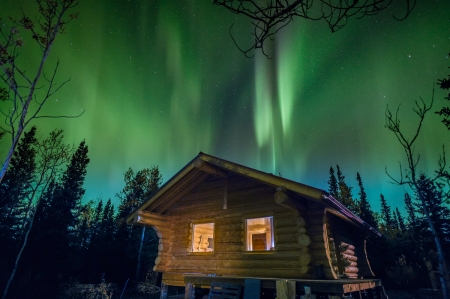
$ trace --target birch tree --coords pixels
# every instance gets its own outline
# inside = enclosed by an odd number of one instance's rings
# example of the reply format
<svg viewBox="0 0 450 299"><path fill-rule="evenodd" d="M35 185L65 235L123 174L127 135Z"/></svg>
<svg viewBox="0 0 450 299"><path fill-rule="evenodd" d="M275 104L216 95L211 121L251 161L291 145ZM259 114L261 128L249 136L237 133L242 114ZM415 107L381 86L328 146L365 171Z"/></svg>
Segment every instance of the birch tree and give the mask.
<svg viewBox="0 0 450 299"><path fill-rule="evenodd" d="M22 11L22 17L16 21L11 18L7 18L12 24L8 27L5 23L0 28L0 100L3 104L0 112L4 117L4 123L0 125L0 137L8 133L11 138L11 145L0 172L0 184L4 177L16 148L24 130L33 119L44 118L75 117L80 116L46 115L42 114L42 109L49 99L70 80L66 80L59 84L55 81L59 65L59 61L48 76L45 71L46 64L56 37L64 31L68 23L77 17L77 13L69 14L72 9L78 5L79 0L36 0L39 16L34 20ZM26 43L21 35L22 31L30 33L32 38L42 55L35 70L27 63L21 63L21 49ZM0 17L0 23L5 22Z"/></svg>

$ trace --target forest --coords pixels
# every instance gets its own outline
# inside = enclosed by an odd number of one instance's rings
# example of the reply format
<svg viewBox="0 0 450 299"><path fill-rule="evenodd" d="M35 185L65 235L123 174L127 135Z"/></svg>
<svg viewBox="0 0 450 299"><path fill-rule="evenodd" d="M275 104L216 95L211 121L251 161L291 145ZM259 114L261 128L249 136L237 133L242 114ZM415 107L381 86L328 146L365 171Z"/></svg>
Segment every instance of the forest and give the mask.
<svg viewBox="0 0 450 299"><path fill-rule="evenodd" d="M11 148L3 161L0 183L0 286L3 298L79 298L67 292L80 284L116 284L115 293L137 291L140 282L155 278L152 269L158 249L158 237L152 229L127 225L123 219L155 192L162 183L163 179L158 166L136 170L124 170L123 185L113 199L96 198L86 199L84 184L89 163L89 145L82 139L76 147L64 139L64 130L56 129L46 135L33 123L38 118L78 117L84 114L48 116L43 114L41 109L49 98L70 80L57 84L55 79L59 63L48 73L42 72L56 36L64 31L65 26L78 17L77 13L67 15L69 11L78 5L78 0L37 1L42 21L34 22L26 15L1 28L0 59L1 73L0 100L2 107L5 121L0 128L1 143L11 136ZM329 167L328 192L363 220L381 232L381 237L370 236L367 241L368 255L373 271L388 289L438 288L444 284L450 285L447 268L450 249L450 176L443 151L435 173L422 173L418 169L419 158L413 149L426 115L434 112L442 118L443 125L450 129L450 108L444 107L439 111L433 111L433 98L430 103L418 102L413 110L419 118L417 129L411 138L405 136L396 113L386 109L386 128L394 134L406 154L405 172L398 178L386 175L395 184L406 187L403 200L405 209L392 208L392 202L399 202L399 198L386 198L380 193L379 199L367 197L361 173L354 174L355 180L346 179L339 165ZM35 77L28 77L30 73L25 70L28 64L17 63L24 42L17 27L29 32L43 54ZM450 76L439 81L439 87L444 90L450 90ZM381 211L374 211L370 204L380 200ZM44 87L35 84L46 79ZM250 49L260 47L260 42ZM106 289L107 297L112 294ZM445 98L450 101L450 94Z"/></svg>
<svg viewBox="0 0 450 299"><path fill-rule="evenodd" d="M0 258L0 287L8 290L6 298L52 298L67 298L65 291L75 284L98 284L102 282L115 283L120 291L124 288L134 289L138 282L143 282L151 271L157 253L158 239L153 229L125 225L124 218L161 185L162 177L157 166L136 171L129 169L124 173L124 184L122 190L115 195L119 204L116 208L110 199L97 198L86 202L82 200L85 190L83 185L89 160L87 144L82 140L76 148L64 142L63 130L55 130L42 139L36 138L38 130L35 126L24 133L12 158L9 169L0 186L0 239L2 251ZM387 198L380 194L381 211L373 211L366 193L361 175L356 173L356 190L350 187L340 167L329 168L328 192L361 218L381 232L383 237L369 237L368 242L368 253L374 273L381 278L385 287L395 289L438 288L437 256L432 235L416 193L405 193L404 198L405 215L398 208L392 209ZM444 245L444 252L450 252L450 210L446 204L449 195L444 185L434 182L424 174L420 174L418 183L423 194L433 222Z"/></svg>

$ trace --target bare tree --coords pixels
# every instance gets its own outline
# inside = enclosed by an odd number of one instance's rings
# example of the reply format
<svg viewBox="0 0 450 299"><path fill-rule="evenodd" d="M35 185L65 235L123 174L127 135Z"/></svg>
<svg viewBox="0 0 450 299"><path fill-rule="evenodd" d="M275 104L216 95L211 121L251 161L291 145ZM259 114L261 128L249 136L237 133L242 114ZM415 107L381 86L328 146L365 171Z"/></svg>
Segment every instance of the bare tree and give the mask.
<svg viewBox="0 0 450 299"><path fill-rule="evenodd" d="M445 257L441 241L431 217L429 209L426 203L425 195L419 185L419 177L420 173L418 169L418 165L420 160L420 156L414 152L416 141L421 131L424 120L427 114L432 108L434 97L434 88L430 104L426 104L422 98L416 102L413 111L419 118L417 127L410 138L405 135L400 126L400 120L398 116L399 107L394 115L387 106L385 114L385 127L395 135L398 141L403 148L407 159L407 165L404 170L400 163L400 173L398 178L394 178L386 169L386 173L393 182L398 185L407 185L416 193L421 205L422 212L425 216L431 233L435 243L438 256L438 263L439 277L442 289L444 299L449 299L449 290L445 278L446 272L445 261ZM443 147L443 152L438 161L438 168L433 178L431 178L432 182L436 182L439 180L449 180L449 175L446 169L445 151Z"/></svg>
<svg viewBox="0 0 450 299"><path fill-rule="evenodd" d="M394 0L290 0L213 0L214 4L221 6L236 14L240 14L244 15L252 20L254 42L248 47L243 49L238 46L231 32L233 25L230 28L230 34L235 44L246 57L251 57L250 53L254 50L260 49L267 56L264 50L264 44L267 38L272 39L277 32L288 24L297 17L312 20L325 20L332 32L336 32L347 24L349 18L353 17L358 19L367 16L374 15L390 6ZM398 20L402 20L406 18L415 6L416 0L398 0L405 2L405 14L401 17L393 17Z"/></svg>
<svg viewBox="0 0 450 299"><path fill-rule="evenodd" d="M34 21L23 12L20 21L12 21L12 27L0 27L0 80L0 102L9 103L7 110L1 109L0 113L5 117L4 124L0 126L0 134L9 133L11 137L11 145L0 173L0 184L4 177L19 140L25 128L33 119L44 118L77 117L81 115L71 116L60 116L42 115L41 111L47 100L70 80L65 81L60 84L56 83L55 79L58 69L59 63L58 61L50 76L45 75L44 67L54 42L58 34L62 33L69 22L77 17L77 13L66 16L70 10L78 5L79 0L36 0L40 16ZM32 38L37 44L42 54L35 75L30 77L31 71L24 68L19 62L20 50L25 43L19 33L19 28L30 32ZM47 85L40 85L41 77L46 81Z"/></svg>

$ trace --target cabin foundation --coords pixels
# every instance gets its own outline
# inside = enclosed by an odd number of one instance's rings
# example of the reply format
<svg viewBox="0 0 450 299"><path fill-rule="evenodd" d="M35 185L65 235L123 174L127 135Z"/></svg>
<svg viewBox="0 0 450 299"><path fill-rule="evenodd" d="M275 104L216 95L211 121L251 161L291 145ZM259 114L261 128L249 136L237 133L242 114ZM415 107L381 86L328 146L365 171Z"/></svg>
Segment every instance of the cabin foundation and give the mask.
<svg viewBox="0 0 450 299"><path fill-rule="evenodd" d="M262 290L272 290L278 299L289 299L290 297L286 296L282 285L289 284L294 286L293 298L305 298L305 290L312 295L308 298L325 298L329 299L346 298L359 298L376 299L387 298L380 279L344 279L336 280L314 279L283 279L277 278L255 277L220 276L198 275L189 275L184 276L185 290L185 294L175 298L196 299L196 289L209 289L213 283L218 283L239 285L242 290L242 299L252 299L264 297L261 293ZM165 291L161 293L161 299L174 298L166 295L168 286L163 284Z"/></svg>

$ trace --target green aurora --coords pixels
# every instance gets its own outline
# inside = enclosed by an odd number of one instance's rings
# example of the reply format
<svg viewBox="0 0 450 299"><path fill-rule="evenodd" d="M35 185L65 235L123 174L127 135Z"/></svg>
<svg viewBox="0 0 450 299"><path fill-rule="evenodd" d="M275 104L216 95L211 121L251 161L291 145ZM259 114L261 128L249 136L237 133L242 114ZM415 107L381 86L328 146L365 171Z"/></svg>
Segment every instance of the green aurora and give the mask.
<svg viewBox="0 0 450 299"><path fill-rule="evenodd" d="M89 147L91 162L88 168L85 200L112 197L123 188L123 173L130 167L136 170L158 164L166 181L201 151L212 155L327 190L328 169L338 163L357 197L356 171L360 173L374 209L379 211L379 194L383 193L391 206L403 209L403 188L391 184L385 172L385 165L394 176L398 174L398 161L404 161L404 154L393 134L384 128L384 113L387 105L394 109L402 102L400 115L405 126L416 123L411 108L420 95L428 102L436 86L435 111L445 104L445 92L437 88L436 81L448 75L450 43L450 1L419 1L412 13L404 22L395 21L392 14L403 14L403 6L393 7L374 17L350 20L346 27L332 34L325 23L296 19L279 33L268 47L273 59L267 59L259 53L249 60L237 49L229 35L229 28L234 23L233 34L242 47L251 42L249 20L242 16L232 14L206 0L146 0L82 1L77 9L81 14L56 41L47 68L49 73L58 57L61 63L58 80L72 79L46 106L45 114L74 115L86 110L81 118L35 120L40 135L45 135L54 128L64 128L66 140L77 144L84 138ZM443 141L447 146L450 136L436 115L429 114L415 152L421 153L420 170L430 173L435 169ZM0 0L1 16L18 15L20 2L25 11L34 11L30 0ZM34 68L39 57L31 41L27 40L20 62ZM10 142L4 138L1 145L2 161Z"/></svg>

